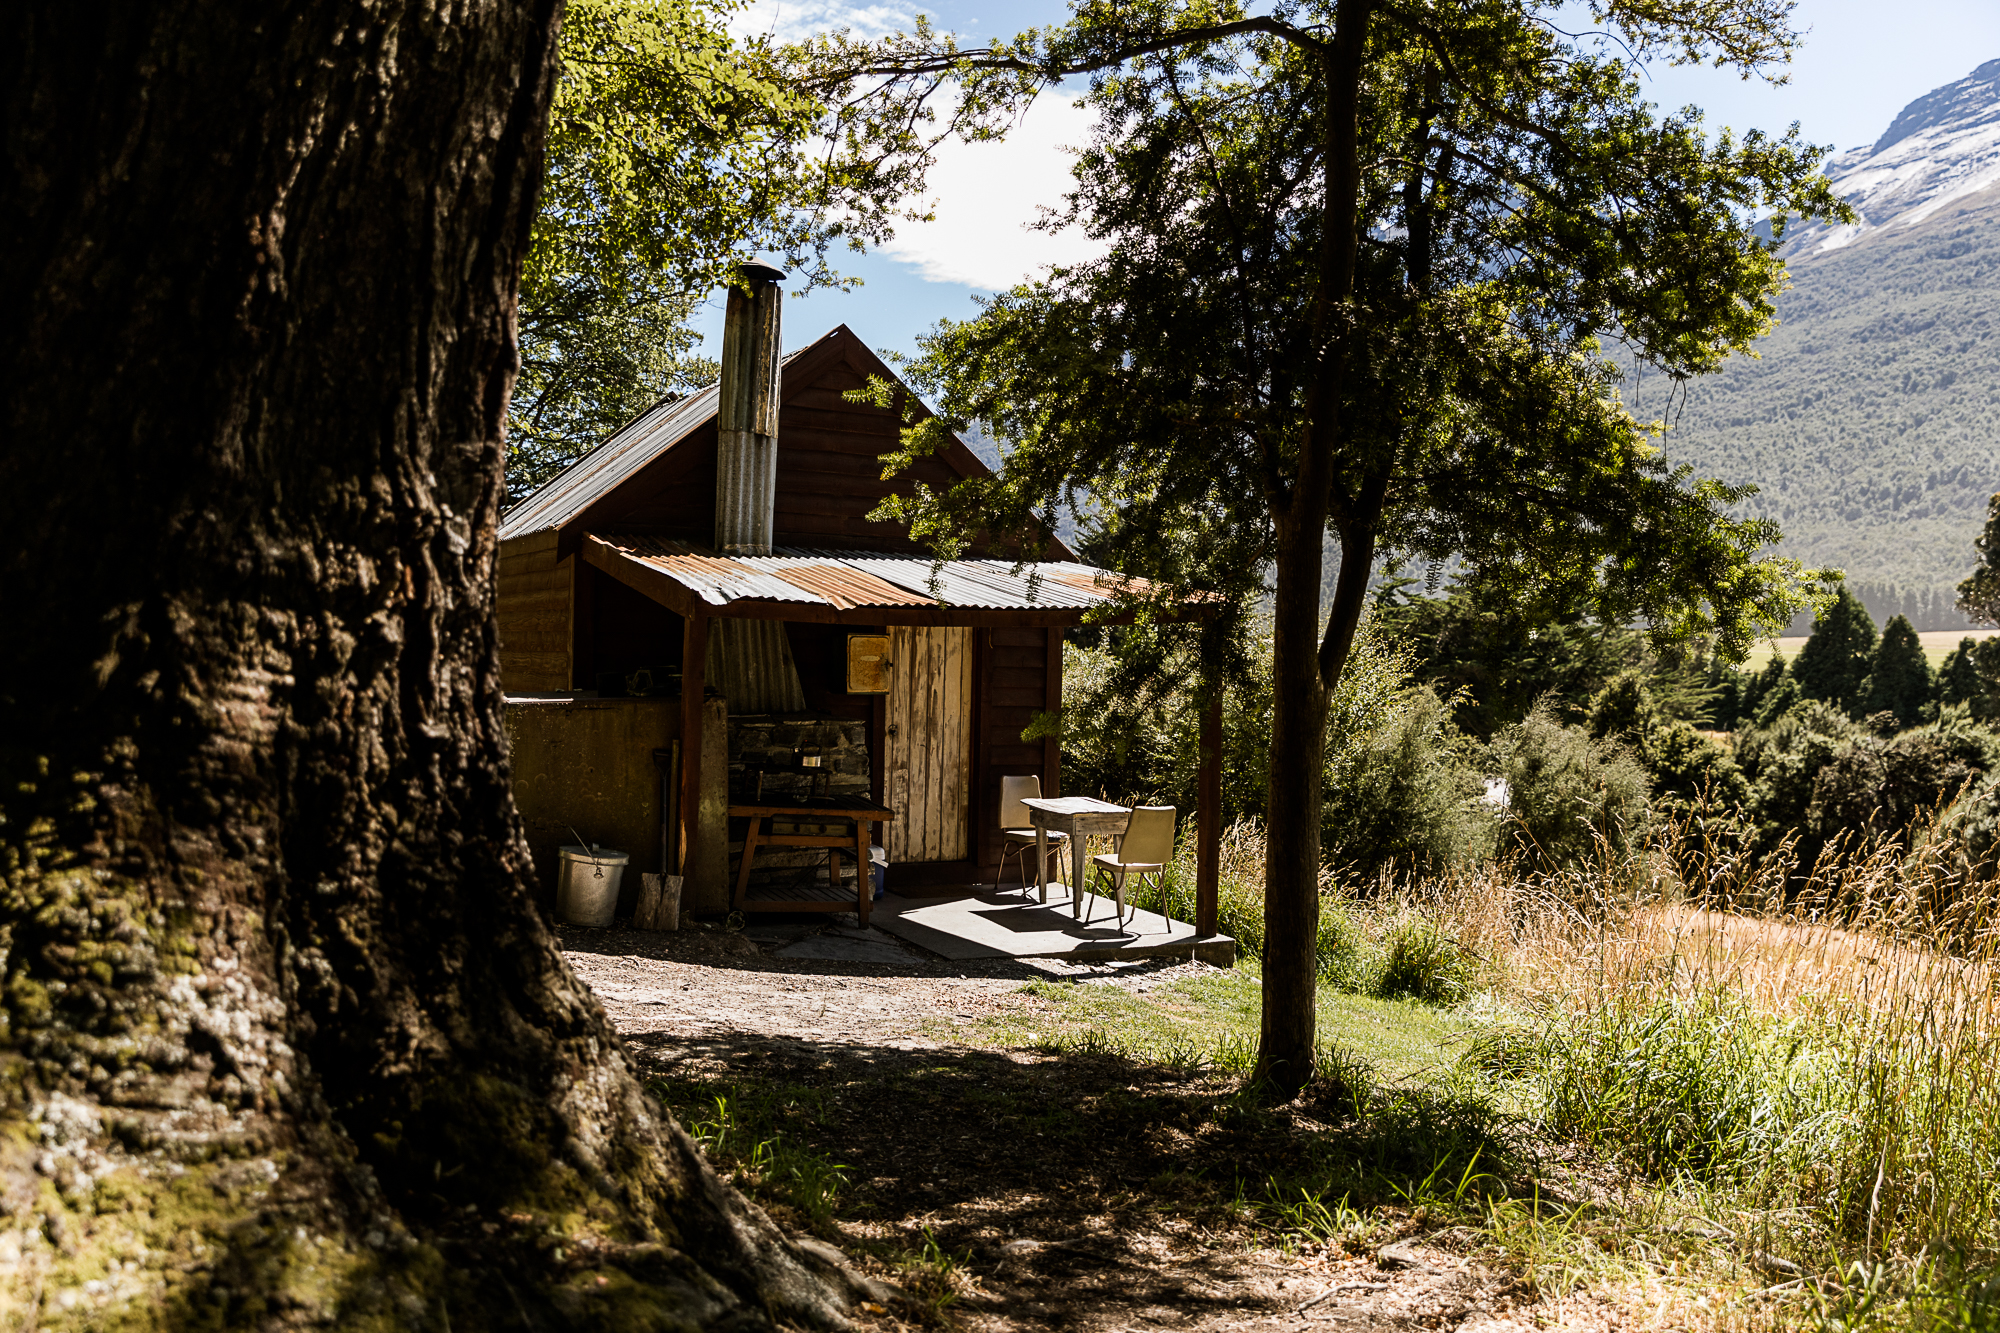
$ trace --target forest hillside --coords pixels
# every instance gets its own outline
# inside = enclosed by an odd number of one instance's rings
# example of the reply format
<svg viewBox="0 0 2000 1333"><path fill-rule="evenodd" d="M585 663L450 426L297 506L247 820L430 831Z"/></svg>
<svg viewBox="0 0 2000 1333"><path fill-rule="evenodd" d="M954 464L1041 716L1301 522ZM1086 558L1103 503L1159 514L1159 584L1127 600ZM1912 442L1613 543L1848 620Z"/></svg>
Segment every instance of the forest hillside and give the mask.
<svg viewBox="0 0 2000 1333"><path fill-rule="evenodd" d="M1837 154L1827 169L1862 221L1839 228L1808 227L1786 245L1793 288L1778 299L1780 325L1760 346L1759 359L1737 359L1720 373L1682 388L1634 375L1623 390L1636 413L1668 421L1667 452L1705 475L1762 488L1747 507L1780 521L1788 552L1816 564L1839 566L1877 621L1902 613L1921 631L1966 625L1952 604L1990 495L2000 484L2000 189L2000 60L1992 60L1968 77L1913 101L1875 144Z"/></svg>

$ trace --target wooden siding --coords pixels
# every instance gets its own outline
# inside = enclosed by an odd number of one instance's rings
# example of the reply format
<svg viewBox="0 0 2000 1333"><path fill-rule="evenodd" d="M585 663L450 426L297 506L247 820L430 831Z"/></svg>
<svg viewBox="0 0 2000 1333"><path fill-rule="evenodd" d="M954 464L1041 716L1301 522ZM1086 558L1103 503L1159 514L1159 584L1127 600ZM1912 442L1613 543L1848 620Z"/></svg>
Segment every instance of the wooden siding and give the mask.
<svg viewBox="0 0 2000 1333"><path fill-rule="evenodd" d="M1052 756L1053 743L1021 740L1037 713L1048 709L1051 696L1060 699L1060 630L1028 627L980 630L985 636L979 770L975 773L974 796L980 812L978 862L983 877L997 874L1000 850L997 816L1002 776L1036 775L1046 795L1060 795L1059 773ZM1055 652L1055 678L1050 680L1051 642Z"/></svg>
<svg viewBox="0 0 2000 1333"><path fill-rule="evenodd" d="M503 690L518 694L557 692L571 689L572 603L576 559L557 557L557 533L548 531L520 536L502 544L498 570L497 609Z"/></svg>
<svg viewBox="0 0 2000 1333"><path fill-rule="evenodd" d="M886 803L897 815L885 826L885 849L891 863L962 861L969 855L968 823L972 752L972 629L892 627L890 655L891 688L889 695L885 766Z"/></svg>
<svg viewBox="0 0 2000 1333"><path fill-rule="evenodd" d="M785 370L784 401L780 411L773 542L785 546L828 546L851 550L929 554L897 524L870 522L864 517L888 494L910 494L919 481L941 489L978 470L980 465L958 444L949 456L927 457L891 481L882 480L880 457L899 447L898 412L844 400L843 393L866 386L868 375L889 373L853 335L842 330L794 360ZM704 545L713 544L716 430L711 421L654 460L568 525L572 529L641 531Z"/></svg>

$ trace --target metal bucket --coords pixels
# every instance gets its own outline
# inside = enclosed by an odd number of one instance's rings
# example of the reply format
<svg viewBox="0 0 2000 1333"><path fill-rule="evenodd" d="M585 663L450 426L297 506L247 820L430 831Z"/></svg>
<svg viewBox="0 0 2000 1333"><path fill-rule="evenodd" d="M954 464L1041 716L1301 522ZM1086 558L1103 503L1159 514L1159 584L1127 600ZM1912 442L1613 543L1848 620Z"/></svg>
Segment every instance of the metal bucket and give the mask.
<svg viewBox="0 0 2000 1333"><path fill-rule="evenodd" d="M597 929L607 928L612 925L618 903L620 883L629 858L625 852L593 847L565 846L558 850L557 916L565 924Z"/></svg>

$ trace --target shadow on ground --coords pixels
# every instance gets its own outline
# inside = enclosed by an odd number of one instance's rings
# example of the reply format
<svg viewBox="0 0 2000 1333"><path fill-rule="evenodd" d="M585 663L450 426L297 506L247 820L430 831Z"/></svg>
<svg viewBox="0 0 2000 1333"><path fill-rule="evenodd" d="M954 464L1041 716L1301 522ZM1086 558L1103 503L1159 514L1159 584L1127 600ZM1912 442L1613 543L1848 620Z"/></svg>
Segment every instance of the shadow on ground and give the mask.
<svg viewBox="0 0 2000 1333"><path fill-rule="evenodd" d="M695 1039L635 1033L627 1041L655 1091L783 1221L893 1262L931 1247L976 1275L1013 1319L1080 1327L1127 1320L1155 1306L1179 1323L1300 1300L1248 1271L1257 1267L1249 1242L1364 1254L1450 1206L1468 1206L1531 1173L1506 1123L1488 1104L1458 1092L1368 1087L1353 1070L1320 1081L1294 1104L1271 1107L1243 1090L1239 1078L1142 1064L1113 1054L953 1048L909 1050L741 1033Z"/></svg>
<svg viewBox="0 0 2000 1333"><path fill-rule="evenodd" d="M555 928L561 949L567 953L659 960L728 969L828 976L941 978L956 977L1022 981L1082 980L1110 975L1137 976L1186 964L1186 957L1146 957L1107 962L999 958L952 961L880 932L863 940L853 919L819 914L798 920L760 918L759 923L742 932L699 926L674 932L652 932L621 928L597 930L563 925ZM813 938L832 939L847 936L869 946L851 959L836 957L785 958L776 952L788 943Z"/></svg>

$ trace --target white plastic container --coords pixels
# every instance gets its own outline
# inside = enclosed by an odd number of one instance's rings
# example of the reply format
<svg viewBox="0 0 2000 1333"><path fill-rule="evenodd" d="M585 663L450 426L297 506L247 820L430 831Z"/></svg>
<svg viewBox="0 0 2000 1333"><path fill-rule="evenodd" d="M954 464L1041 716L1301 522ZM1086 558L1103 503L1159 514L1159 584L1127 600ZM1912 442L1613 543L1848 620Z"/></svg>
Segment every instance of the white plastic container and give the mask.
<svg viewBox="0 0 2000 1333"><path fill-rule="evenodd" d="M594 929L608 928L613 922L618 902L621 879L629 859L626 853L610 849L563 845L558 852L557 916L562 923Z"/></svg>

